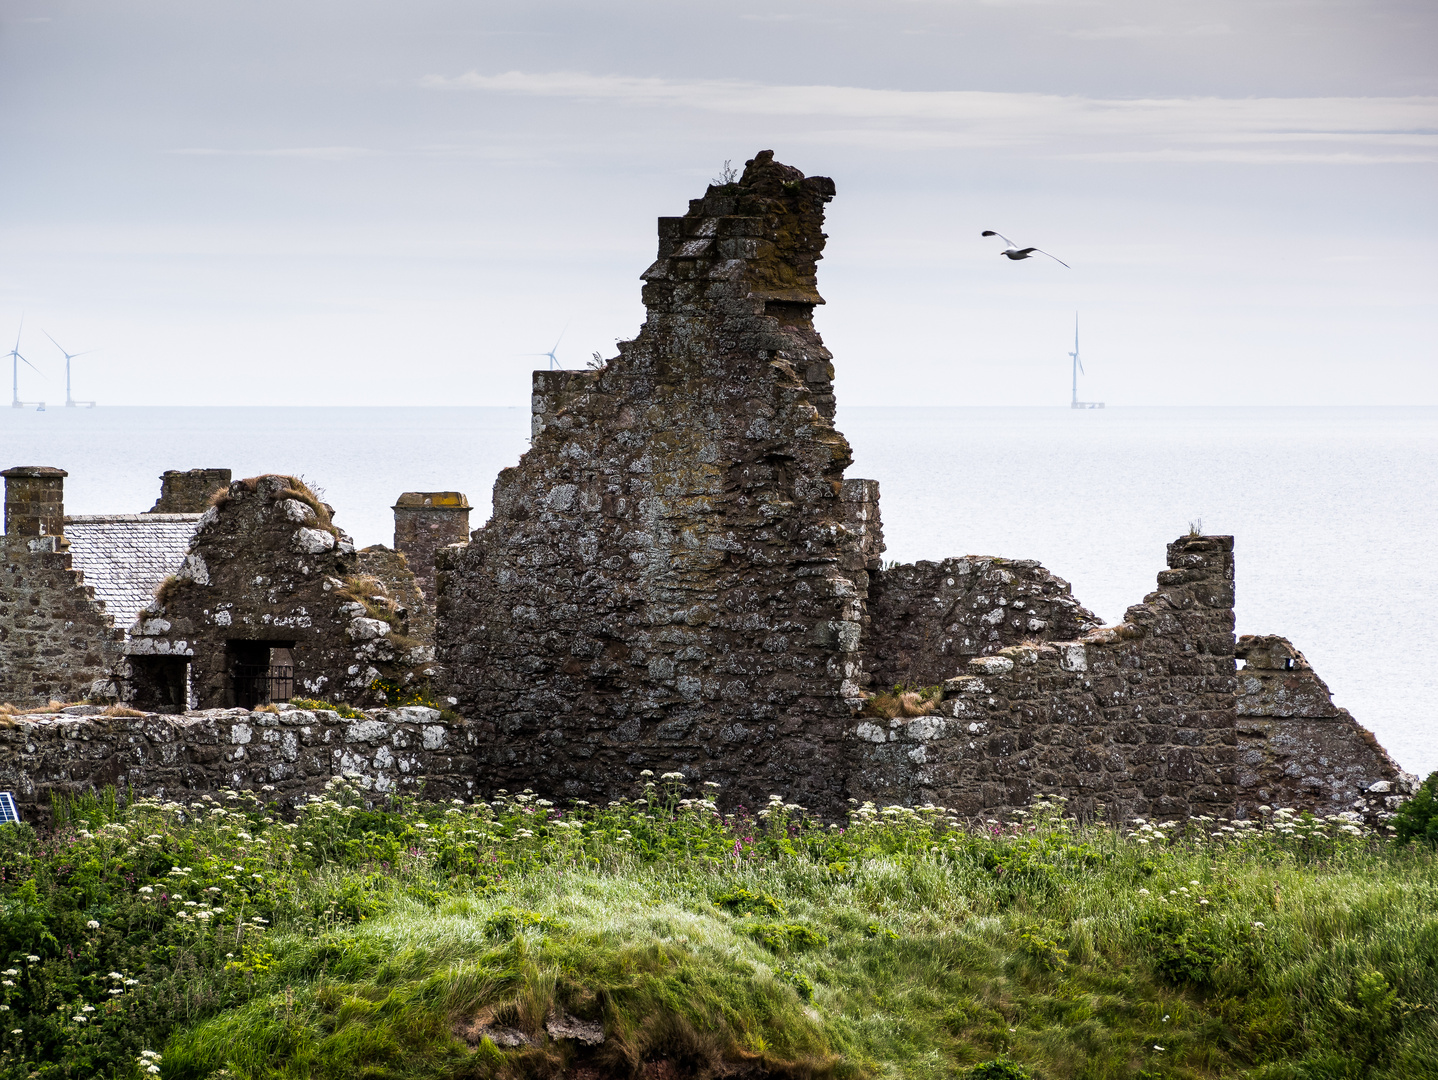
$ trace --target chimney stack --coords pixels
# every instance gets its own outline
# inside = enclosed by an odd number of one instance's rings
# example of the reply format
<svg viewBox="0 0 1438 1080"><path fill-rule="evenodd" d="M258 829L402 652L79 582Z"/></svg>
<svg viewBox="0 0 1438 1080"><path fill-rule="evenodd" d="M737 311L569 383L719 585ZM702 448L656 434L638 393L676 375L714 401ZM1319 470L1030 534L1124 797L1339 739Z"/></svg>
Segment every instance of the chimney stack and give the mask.
<svg viewBox="0 0 1438 1080"><path fill-rule="evenodd" d="M19 466L0 472L5 479L4 531L6 536L34 537L55 536L62 549L66 544L63 534L63 487L66 471L58 468L39 466Z"/></svg>
<svg viewBox="0 0 1438 1080"><path fill-rule="evenodd" d="M186 471L168 470L161 476L162 486L161 494L156 504L146 513L202 513L209 508L211 498L216 491L228 488L231 482L231 470L198 468Z"/></svg>
<svg viewBox="0 0 1438 1080"><path fill-rule="evenodd" d="M406 492L401 495L393 507L395 521L394 548L403 554L422 591L432 600L438 598L435 583L435 555L439 547L469 540L469 514L471 508L464 493L456 492Z"/></svg>

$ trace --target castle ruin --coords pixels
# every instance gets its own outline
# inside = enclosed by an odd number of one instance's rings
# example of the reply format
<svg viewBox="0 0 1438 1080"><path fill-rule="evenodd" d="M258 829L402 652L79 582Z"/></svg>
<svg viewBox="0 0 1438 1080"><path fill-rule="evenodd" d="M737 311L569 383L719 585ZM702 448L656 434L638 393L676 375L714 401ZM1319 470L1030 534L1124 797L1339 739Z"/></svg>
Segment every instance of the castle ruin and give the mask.
<svg viewBox="0 0 1438 1080"><path fill-rule="evenodd" d="M1065 795L1080 814L1250 816L1271 803L1374 816L1391 810L1411 783L1284 638L1234 635L1234 538L1190 534L1171 543L1154 591L1107 628L1039 563L974 556L885 568L877 483L847 476L850 448L834 424L833 363L812 323L831 181L778 163L766 150L734 182L714 185L680 217L660 218L658 259L643 275L647 317L637 336L596 370L535 372L531 449L495 482L492 519L468 534L469 503L459 492L407 492L395 501L396 547L356 551L327 506L294 477L275 474L231 483L215 469L170 474L152 515L116 515L94 552L144 528L157 555L122 588L103 558L77 559L62 506L62 469L7 469L5 576L0 581L0 699L18 706L89 700L51 714L16 712L0 744L0 779L32 804L46 790L123 779L141 790L173 792L266 783L297 799L340 770L362 773L377 789L465 795L526 787L593 802L629 794L642 769L718 783L726 806L759 807L772 792L834 817L852 800L941 804L969 816L999 814L1041 795ZM934 688L917 707L882 714L873 694L896 685ZM360 719L282 702L294 696L371 709ZM173 563L136 606L136 582ZM104 703L124 701L144 715L105 715Z"/></svg>

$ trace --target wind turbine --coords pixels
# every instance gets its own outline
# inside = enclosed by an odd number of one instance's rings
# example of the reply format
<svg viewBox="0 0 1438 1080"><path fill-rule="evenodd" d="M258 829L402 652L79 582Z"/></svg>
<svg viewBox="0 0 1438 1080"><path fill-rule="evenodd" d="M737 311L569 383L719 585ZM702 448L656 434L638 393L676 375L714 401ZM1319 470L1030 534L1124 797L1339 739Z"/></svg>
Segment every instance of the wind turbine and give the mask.
<svg viewBox="0 0 1438 1080"><path fill-rule="evenodd" d="M549 351L529 354L518 354L525 356L544 356L549 358L550 362L550 366L549 370L564 370L558 361L556 355L558 345L567 331L567 322L565 327L561 332L554 345Z"/></svg>
<svg viewBox="0 0 1438 1080"><path fill-rule="evenodd" d="M37 406L37 411L44 411L45 402L24 402L19 399L18 392L18 363L23 361L37 373L43 375L31 362L18 352L18 347L23 327L23 315L15 344L9 354L12 359L12 408L23 408L33 404Z"/></svg>
<svg viewBox="0 0 1438 1080"><path fill-rule="evenodd" d="M75 357L88 354L96 350L88 350L74 354L67 353L54 338L42 329L42 333L53 342L65 357L66 365L66 399L65 406L74 407L82 405L91 408L95 406L95 401L77 402L71 398L71 372L70 361Z"/></svg>
<svg viewBox="0 0 1438 1080"><path fill-rule="evenodd" d="M1075 343L1073 352L1069 354L1073 361L1072 392L1072 408L1078 408L1077 387L1077 376L1082 367L1079 352L1078 313L1075 313Z"/></svg>
<svg viewBox="0 0 1438 1080"><path fill-rule="evenodd" d="M1080 402L1077 396L1077 377L1080 372L1085 374L1079 353L1078 316L1076 311L1075 316L1075 339L1074 350L1070 353L1073 363L1073 386L1071 404L1071 409L1087 409L1104 408L1104 402Z"/></svg>

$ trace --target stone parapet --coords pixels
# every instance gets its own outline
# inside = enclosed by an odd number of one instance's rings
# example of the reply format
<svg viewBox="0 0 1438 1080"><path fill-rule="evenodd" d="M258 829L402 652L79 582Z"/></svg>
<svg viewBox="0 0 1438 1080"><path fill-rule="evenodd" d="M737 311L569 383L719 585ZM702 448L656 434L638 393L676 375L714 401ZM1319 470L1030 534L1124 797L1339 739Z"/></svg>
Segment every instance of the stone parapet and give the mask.
<svg viewBox="0 0 1438 1080"><path fill-rule="evenodd" d="M290 807L321 791L332 776L352 775L375 794L408 794L430 799L471 798L484 790L473 734L462 724L444 722L437 710L421 707L369 710L359 719L346 719L331 711L281 707L276 712L235 709L204 710L179 716L157 714L113 715L96 706L79 706L54 714L0 716L0 788L14 791L25 821L45 820L51 793L68 793L112 785L124 792L183 801L227 788L274 791L273 798Z"/></svg>

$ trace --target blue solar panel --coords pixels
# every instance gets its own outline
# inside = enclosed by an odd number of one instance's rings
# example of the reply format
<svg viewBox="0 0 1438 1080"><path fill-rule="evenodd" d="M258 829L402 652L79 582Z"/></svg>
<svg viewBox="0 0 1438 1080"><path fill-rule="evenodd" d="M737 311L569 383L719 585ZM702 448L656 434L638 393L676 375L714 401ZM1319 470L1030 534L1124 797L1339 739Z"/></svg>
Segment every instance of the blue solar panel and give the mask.
<svg viewBox="0 0 1438 1080"><path fill-rule="evenodd" d="M0 792L0 823L12 822L17 823L21 821L13 792Z"/></svg>

